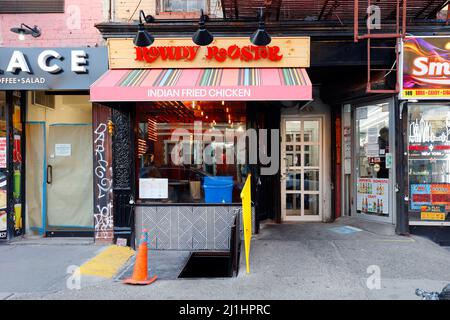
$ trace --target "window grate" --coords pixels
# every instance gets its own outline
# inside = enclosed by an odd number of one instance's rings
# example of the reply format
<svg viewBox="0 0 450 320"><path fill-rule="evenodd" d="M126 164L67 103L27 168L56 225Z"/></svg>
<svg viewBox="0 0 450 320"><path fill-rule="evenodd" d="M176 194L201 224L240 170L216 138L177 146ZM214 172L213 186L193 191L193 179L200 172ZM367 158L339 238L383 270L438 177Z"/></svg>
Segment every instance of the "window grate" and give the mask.
<svg viewBox="0 0 450 320"><path fill-rule="evenodd" d="M0 0L0 13L64 13L65 1L63 0L8 0Z"/></svg>

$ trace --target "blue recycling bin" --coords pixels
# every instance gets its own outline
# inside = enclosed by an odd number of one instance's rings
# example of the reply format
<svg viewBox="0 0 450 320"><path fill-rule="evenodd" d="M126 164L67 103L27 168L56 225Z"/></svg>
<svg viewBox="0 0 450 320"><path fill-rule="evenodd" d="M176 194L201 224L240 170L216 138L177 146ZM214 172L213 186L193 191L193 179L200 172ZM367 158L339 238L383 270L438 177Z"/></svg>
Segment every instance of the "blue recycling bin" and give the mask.
<svg viewBox="0 0 450 320"><path fill-rule="evenodd" d="M232 203L233 178L232 176L219 176L211 177L208 176L204 177L203 186L205 197L205 203Z"/></svg>

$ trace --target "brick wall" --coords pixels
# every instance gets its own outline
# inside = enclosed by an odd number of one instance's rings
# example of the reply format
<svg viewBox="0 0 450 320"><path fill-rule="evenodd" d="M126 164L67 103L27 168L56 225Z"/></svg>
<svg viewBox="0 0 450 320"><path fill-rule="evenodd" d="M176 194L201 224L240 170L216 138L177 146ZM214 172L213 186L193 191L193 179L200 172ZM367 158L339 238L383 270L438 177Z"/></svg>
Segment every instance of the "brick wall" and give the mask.
<svg viewBox="0 0 450 320"><path fill-rule="evenodd" d="M0 14L0 46L9 47L59 47L104 45L104 41L94 25L108 20L110 2L112 6L112 20L116 22L136 22L139 18L139 10L143 10L148 15L152 15L157 19L192 19L198 18L198 12L159 12L160 0L65 0L65 13L41 14ZM19 27L22 22L30 26L37 25L41 30L42 35L38 38L34 38L29 35L22 41L18 40L18 35L9 30L14 27ZM219 0L209 0L209 15L214 18L223 16Z"/></svg>
<svg viewBox="0 0 450 320"><path fill-rule="evenodd" d="M55 47L88 46L102 45L103 41L101 35L93 24L106 20L107 16L107 4L110 0L65 0L65 13L43 14L0 14L0 46L9 47L19 46L22 47ZM42 35L38 38L34 38L29 35L22 41L18 40L18 35L10 31L10 28L19 27L22 22L32 27L36 24L41 30Z"/></svg>

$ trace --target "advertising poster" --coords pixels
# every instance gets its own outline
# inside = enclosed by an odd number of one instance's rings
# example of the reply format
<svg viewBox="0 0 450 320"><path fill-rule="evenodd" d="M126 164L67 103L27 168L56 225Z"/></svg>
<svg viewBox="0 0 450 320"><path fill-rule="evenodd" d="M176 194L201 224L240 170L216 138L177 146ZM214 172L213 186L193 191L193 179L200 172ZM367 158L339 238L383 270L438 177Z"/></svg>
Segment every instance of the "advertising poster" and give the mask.
<svg viewBox="0 0 450 320"><path fill-rule="evenodd" d="M411 195L410 208L411 210L420 211L422 206L439 205L445 206L445 211L450 211L450 184L411 184Z"/></svg>
<svg viewBox="0 0 450 320"><path fill-rule="evenodd" d="M21 145L21 135L19 134L15 134L14 137L13 157L13 162L16 163L20 163L22 162Z"/></svg>
<svg viewBox="0 0 450 320"><path fill-rule="evenodd" d="M0 168L6 169L6 137L0 137Z"/></svg>
<svg viewBox="0 0 450 320"><path fill-rule="evenodd" d="M0 168L6 168L7 166L6 148L7 147L6 138L7 137L0 137Z"/></svg>
<svg viewBox="0 0 450 320"><path fill-rule="evenodd" d="M431 185L429 184L411 184L411 194L410 209L413 210L420 210L422 206L426 206L431 205Z"/></svg>
<svg viewBox="0 0 450 320"><path fill-rule="evenodd" d="M363 213L369 213L388 214L389 202L389 179L365 178L358 178L357 185L357 209Z"/></svg>
<svg viewBox="0 0 450 320"><path fill-rule="evenodd" d="M6 239L7 237L7 187L7 178L5 174L4 173L0 173L0 240Z"/></svg>
<svg viewBox="0 0 450 320"><path fill-rule="evenodd" d="M3 210L0 210L0 239L6 239L7 237L7 212Z"/></svg>
<svg viewBox="0 0 450 320"><path fill-rule="evenodd" d="M434 205L443 205L445 206L445 210L450 211L450 184L431 184L431 204Z"/></svg>
<svg viewBox="0 0 450 320"><path fill-rule="evenodd" d="M438 220L442 221L446 219L445 205L430 205L428 206L422 206L421 209L421 220Z"/></svg>
<svg viewBox="0 0 450 320"><path fill-rule="evenodd" d="M406 37L403 41L402 74L402 78L401 99L448 99L450 95L450 37Z"/></svg>

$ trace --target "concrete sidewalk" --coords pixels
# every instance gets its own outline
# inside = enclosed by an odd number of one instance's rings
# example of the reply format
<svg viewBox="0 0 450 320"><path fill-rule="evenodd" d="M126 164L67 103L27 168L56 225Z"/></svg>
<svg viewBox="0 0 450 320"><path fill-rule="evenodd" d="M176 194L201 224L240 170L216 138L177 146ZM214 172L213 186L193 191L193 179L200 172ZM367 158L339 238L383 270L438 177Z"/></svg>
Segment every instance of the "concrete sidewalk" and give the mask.
<svg viewBox="0 0 450 320"><path fill-rule="evenodd" d="M41 296L66 289L66 281L69 276L67 272L70 266L80 266L85 262L101 252L106 247L93 245L93 241L87 239L38 238L34 239L26 239L22 241L16 241L10 244L0 244L0 299L9 299L19 296L32 294L37 296ZM90 283L99 281L100 279L85 277L85 283Z"/></svg>
<svg viewBox="0 0 450 320"><path fill-rule="evenodd" d="M251 264L251 274L245 274L244 256L242 254L240 274L237 278L213 279L193 279L159 280L150 286L140 287L127 286L115 281L92 282L78 290L67 290L63 288L57 292L35 292L11 297L15 299L37 298L42 299L418 299L414 294L416 287L431 291L440 291L450 280L450 251L423 238L393 236L371 230L345 229L346 225L340 222L328 224L321 223L273 224L266 224L262 226L260 234L256 235L252 241ZM367 268L379 268L381 278L381 289L370 290L366 284L369 274ZM346 235L343 231L350 231Z"/></svg>

